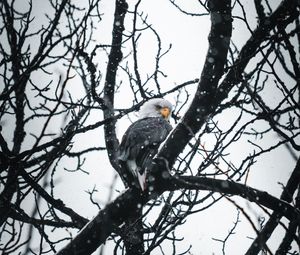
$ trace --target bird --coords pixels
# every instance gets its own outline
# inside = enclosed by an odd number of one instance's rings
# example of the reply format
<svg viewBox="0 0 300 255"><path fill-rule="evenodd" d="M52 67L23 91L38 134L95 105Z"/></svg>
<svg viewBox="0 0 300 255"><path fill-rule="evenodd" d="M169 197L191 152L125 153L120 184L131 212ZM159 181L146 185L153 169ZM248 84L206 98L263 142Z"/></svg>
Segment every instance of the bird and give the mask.
<svg viewBox="0 0 300 255"><path fill-rule="evenodd" d="M152 160L158 151L159 146L166 138L172 129L170 122L170 118L172 111L172 104L167 100L163 98L154 98L146 102L141 108L139 112L139 119L130 125L124 134L118 149L118 160L121 166L124 167L127 172L127 178L129 181L129 186L138 187L143 191L147 189L146 180L147 171L150 165Z"/></svg>

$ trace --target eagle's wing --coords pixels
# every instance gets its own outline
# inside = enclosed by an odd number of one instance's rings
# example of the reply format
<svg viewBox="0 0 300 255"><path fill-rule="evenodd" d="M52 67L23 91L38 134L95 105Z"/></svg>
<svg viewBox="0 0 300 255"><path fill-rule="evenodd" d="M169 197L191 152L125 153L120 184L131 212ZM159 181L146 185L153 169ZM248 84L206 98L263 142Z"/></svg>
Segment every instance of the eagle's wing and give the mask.
<svg viewBox="0 0 300 255"><path fill-rule="evenodd" d="M162 118L158 117L151 117L147 118L141 119L135 122L128 128L123 137L121 143L119 147L119 156L118 158L120 161L127 162L127 166L134 176L144 179L145 177L145 170L155 154L156 154L159 146L165 139L172 128L168 122Z"/></svg>
<svg viewBox="0 0 300 255"><path fill-rule="evenodd" d="M172 128L170 124L165 120L159 117L150 117L148 118L140 119L129 126L122 139L121 143L119 147L119 159L123 161L130 159L137 159L141 151L147 148L152 147L159 147L160 142L164 141L168 134Z"/></svg>

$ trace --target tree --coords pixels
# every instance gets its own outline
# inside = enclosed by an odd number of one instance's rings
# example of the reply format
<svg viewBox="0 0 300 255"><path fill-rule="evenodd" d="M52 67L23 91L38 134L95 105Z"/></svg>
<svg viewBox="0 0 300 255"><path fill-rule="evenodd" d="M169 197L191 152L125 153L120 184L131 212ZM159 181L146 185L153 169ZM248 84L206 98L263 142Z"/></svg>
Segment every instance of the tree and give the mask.
<svg viewBox="0 0 300 255"><path fill-rule="evenodd" d="M198 79L193 78L169 89L160 86L166 77L161 68L161 61L166 54L172 54L171 48L164 49L158 32L149 22L146 14L140 10L142 2L130 3L123 0L116 0L111 31L111 44L99 44L97 38L101 32L101 0L91 0L87 3L63 0L44 3L48 14L34 12L38 1L25 3L2 0L1 5L1 85L1 131L0 135L1 185L0 205L1 239L0 247L3 254L54 254L90 254L107 242L114 242L114 254L150 254L160 249L162 254L190 254L192 247L179 251L178 244L183 240L176 235L177 229L184 226L191 215L213 211L217 204L224 203L237 207L236 219L227 236L220 238L217 234L213 237L216 244L222 243L221 253L226 254L228 241L234 238L242 217L255 232L249 246L240 248L245 254L299 254L300 162L298 158L299 144L299 76L299 2L295 0L284 0L276 6L268 1L255 0L252 9L239 1L199 1L200 13L189 12L173 0L169 4L181 14L200 17L209 15L211 23L205 62ZM155 97L171 96L177 97L173 119L176 125L153 161L148 177L148 190L144 194L127 186L123 170L117 162L118 141L116 128L125 116L131 116L144 102ZM58 175L67 179L66 173L89 172L87 161L100 153L108 156L110 166L97 164L100 172L112 167L124 183L123 192L118 195L112 182L109 202L101 207L94 199L96 189L89 191L90 205L98 206L98 214L90 220L60 199ZM279 169L290 174L285 182L271 184L282 188L281 196L254 187L251 178L252 172L263 167L260 162L278 156L278 151L287 155L284 160L295 163L294 169ZM154 70L142 74L140 54L146 49L137 43L143 35L150 32L157 38L148 44L153 48L158 47L153 62ZM234 41L235 29L239 24L245 27L250 36L244 44L239 45ZM284 230L277 245L269 246L268 240L279 227ZM102 130L105 145L89 140L86 148L83 142L87 134L100 139ZM132 105L117 108L127 88ZM243 204L243 200L252 202L254 209L266 218L253 218L252 209ZM108 59L106 64L97 64L100 58ZM196 91L188 87L197 84ZM251 16L257 16L255 23ZM269 168L268 177L273 174Z"/></svg>

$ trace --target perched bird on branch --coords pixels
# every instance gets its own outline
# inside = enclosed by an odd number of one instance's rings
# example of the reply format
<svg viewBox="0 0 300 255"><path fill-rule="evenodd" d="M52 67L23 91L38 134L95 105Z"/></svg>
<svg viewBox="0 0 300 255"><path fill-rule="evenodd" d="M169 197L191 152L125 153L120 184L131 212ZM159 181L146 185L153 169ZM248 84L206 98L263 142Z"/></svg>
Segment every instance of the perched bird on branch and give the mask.
<svg viewBox="0 0 300 255"><path fill-rule="evenodd" d="M121 165L123 167L127 170L129 185L140 187L143 192L146 188L146 179L147 169L150 165L153 158L156 154L160 145L166 138L172 128L169 122L169 120L172 110L172 104L168 101L162 98L157 98L147 101L141 108L139 114L139 120L131 124L123 136L119 149L119 154L118 158Z"/></svg>

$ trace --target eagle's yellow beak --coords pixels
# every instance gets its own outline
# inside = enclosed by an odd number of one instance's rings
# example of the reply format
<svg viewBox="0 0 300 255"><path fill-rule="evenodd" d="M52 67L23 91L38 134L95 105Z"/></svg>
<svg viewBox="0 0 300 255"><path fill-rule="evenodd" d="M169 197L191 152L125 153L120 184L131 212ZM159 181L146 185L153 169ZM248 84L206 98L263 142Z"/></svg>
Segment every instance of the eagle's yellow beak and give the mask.
<svg viewBox="0 0 300 255"><path fill-rule="evenodd" d="M162 116L166 119L169 117L170 113L170 109L167 107L163 107L165 108L160 109L160 112Z"/></svg>

